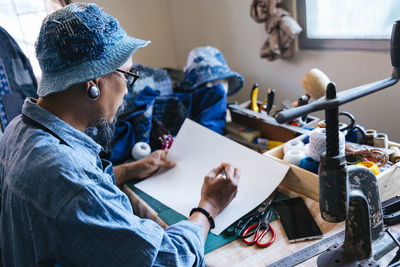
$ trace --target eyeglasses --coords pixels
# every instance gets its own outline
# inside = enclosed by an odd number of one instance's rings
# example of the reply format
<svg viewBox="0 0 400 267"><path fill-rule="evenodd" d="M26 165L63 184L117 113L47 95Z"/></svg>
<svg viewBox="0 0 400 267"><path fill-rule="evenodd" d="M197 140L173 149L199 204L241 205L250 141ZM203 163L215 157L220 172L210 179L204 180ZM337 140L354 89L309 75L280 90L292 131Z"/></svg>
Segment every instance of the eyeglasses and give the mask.
<svg viewBox="0 0 400 267"><path fill-rule="evenodd" d="M138 70L136 69L132 69L133 72L130 72L119 69L115 70L122 73L125 75L125 79L128 87L134 86L133 85L140 76L138 74Z"/></svg>

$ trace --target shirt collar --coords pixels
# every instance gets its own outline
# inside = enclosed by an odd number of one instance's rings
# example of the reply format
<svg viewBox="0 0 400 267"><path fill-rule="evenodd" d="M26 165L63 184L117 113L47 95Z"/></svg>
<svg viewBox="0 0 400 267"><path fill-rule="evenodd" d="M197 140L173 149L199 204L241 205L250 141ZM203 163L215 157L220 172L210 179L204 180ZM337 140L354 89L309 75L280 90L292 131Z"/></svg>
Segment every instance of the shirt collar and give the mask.
<svg viewBox="0 0 400 267"><path fill-rule="evenodd" d="M24 103L22 110L22 114L28 117L53 133L60 139L68 145L73 148L81 147L85 147L94 153L98 154L102 150L102 146L97 143L90 137L86 134L76 129L47 110L43 108L36 104L36 99L31 98L27 98Z"/></svg>

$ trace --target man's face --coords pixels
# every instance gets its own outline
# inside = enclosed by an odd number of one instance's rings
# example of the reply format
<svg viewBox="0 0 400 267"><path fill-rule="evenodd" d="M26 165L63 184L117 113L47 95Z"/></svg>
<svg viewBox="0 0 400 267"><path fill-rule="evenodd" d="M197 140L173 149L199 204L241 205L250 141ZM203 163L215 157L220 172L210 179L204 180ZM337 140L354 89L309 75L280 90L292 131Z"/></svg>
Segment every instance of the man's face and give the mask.
<svg viewBox="0 0 400 267"><path fill-rule="evenodd" d="M112 73L105 76L100 79L99 84L101 91L99 99L98 98L101 109L100 114L110 123L112 123L115 116L120 109L123 104L124 97L127 93L127 87L126 80L124 74L116 71ZM126 63L119 68L120 69L125 71L129 71L132 65L132 59L129 59Z"/></svg>
<svg viewBox="0 0 400 267"><path fill-rule="evenodd" d="M91 123L85 132L90 136L105 149L105 152L111 152L111 143L114 135L115 125L118 115L122 113L125 106L124 97L127 93L127 86L124 74L116 71L104 76L99 79L100 96L98 100L98 111L99 115L97 119ZM129 59L126 63L119 68L120 70L129 71L132 65L132 59Z"/></svg>

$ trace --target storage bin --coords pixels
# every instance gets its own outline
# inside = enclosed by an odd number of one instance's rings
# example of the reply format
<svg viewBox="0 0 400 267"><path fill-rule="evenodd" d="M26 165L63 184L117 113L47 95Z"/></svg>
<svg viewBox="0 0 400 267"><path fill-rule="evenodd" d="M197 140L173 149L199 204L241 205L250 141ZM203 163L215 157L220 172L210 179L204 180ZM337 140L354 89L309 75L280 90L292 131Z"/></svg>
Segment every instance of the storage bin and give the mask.
<svg viewBox="0 0 400 267"><path fill-rule="evenodd" d="M287 187L296 192L304 194L313 199L319 201L319 179L318 175L314 173L284 161L283 158L284 154L283 149L283 145L281 145L264 153L264 155L271 157L281 162L290 166L289 170L281 184L281 186ZM395 196L400 193L400 162L386 169L378 175L376 176L378 181L381 195L381 202ZM396 146L400 148L400 144L389 141L389 147ZM302 139L306 136L299 136L298 139Z"/></svg>
<svg viewBox="0 0 400 267"><path fill-rule="evenodd" d="M253 111L237 108L239 109L231 109L231 116L233 121L241 124L261 131L261 137L268 139L284 142L297 138L301 140L305 137L305 130L299 127L290 126L286 124L278 125L270 117L269 121L257 116ZM317 201L319 200L319 179L318 175L302 168L284 161L283 145L282 145L265 152L264 155L271 157L281 162L290 166L289 170L280 186L283 186L289 189L307 196ZM400 163L398 163L386 169L377 176L381 194L381 200L383 201L399 194L400 190ZM309 120L306 126L318 127L319 118L308 116ZM396 146L400 148L400 144L389 141L389 147ZM244 109L249 106L249 102L245 102L239 106Z"/></svg>

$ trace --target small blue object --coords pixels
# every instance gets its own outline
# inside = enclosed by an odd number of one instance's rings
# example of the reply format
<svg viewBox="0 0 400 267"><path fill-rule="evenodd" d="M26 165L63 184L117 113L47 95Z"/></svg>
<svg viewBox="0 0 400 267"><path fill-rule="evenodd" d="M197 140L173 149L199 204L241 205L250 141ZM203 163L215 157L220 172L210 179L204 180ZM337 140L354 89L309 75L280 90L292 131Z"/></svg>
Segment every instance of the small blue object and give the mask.
<svg viewBox="0 0 400 267"><path fill-rule="evenodd" d="M358 127L353 128L350 130L349 131L345 137L345 138L347 142L351 142L355 143L362 144L364 143L365 133L364 134L364 129L362 126L358 126Z"/></svg>
<svg viewBox="0 0 400 267"><path fill-rule="evenodd" d="M302 141L304 144L308 144L309 142L309 140L310 136L308 135L304 137Z"/></svg>
<svg viewBox="0 0 400 267"><path fill-rule="evenodd" d="M301 160L299 164L299 168L300 167L307 170L312 172L316 174L318 174L319 164L320 163L314 160L310 157L306 157L302 159Z"/></svg>
<svg viewBox="0 0 400 267"><path fill-rule="evenodd" d="M302 127L303 129L310 130L311 131L315 129L315 127L309 126L305 125L307 126Z"/></svg>

